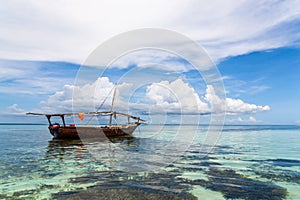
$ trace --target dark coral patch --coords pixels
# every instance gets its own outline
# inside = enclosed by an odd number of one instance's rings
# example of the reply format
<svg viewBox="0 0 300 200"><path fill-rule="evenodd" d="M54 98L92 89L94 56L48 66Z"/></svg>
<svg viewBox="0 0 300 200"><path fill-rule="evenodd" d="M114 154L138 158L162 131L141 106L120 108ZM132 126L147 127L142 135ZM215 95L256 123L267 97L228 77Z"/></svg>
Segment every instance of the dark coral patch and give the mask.
<svg viewBox="0 0 300 200"><path fill-rule="evenodd" d="M286 198L287 193L286 189L268 182L263 182L251 179L247 177L237 173L233 170L221 170L216 168L212 168L205 173L208 175L209 181L203 180L197 180L193 181L193 183L212 190L217 191L222 193L225 198L230 199L236 199L257 200L262 200L260 199L269 200L280 200Z"/></svg>
<svg viewBox="0 0 300 200"><path fill-rule="evenodd" d="M114 173L106 172L102 172L98 173L95 173L85 177L76 178L70 181L74 183L80 183L97 182L97 184L86 189L82 189L66 192L61 192L52 195L52 198L57 199L99 199L104 200L108 199L121 200L125 199L132 200L154 200L159 199L166 200L172 199L177 200L181 199L192 200L196 200L197 198L188 192L190 186L183 180L177 178L178 174L176 173L152 173L140 175L136 174L128 174L121 172Z"/></svg>

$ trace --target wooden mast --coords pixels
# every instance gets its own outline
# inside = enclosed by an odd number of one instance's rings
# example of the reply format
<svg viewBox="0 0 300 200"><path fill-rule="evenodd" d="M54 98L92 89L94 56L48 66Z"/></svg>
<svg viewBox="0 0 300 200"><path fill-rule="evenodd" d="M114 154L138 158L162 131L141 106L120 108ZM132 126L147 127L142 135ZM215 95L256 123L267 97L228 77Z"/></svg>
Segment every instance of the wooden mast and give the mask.
<svg viewBox="0 0 300 200"><path fill-rule="evenodd" d="M112 100L111 108L110 112L111 112L110 116L109 127L113 126L112 125L113 110L114 103L115 99L116 91L116 86L115 86Z"/></svg>

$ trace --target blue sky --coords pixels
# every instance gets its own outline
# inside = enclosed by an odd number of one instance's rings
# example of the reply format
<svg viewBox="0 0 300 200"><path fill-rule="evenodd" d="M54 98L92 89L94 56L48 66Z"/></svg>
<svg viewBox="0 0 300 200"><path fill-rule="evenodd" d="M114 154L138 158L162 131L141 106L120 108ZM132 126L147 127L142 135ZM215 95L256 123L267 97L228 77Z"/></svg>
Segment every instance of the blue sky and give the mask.
<svg viewBox="0 0 300 200"><path fill-rule="evenodd" d="M265 121L265 123L288 124L293 124L298 122L300 108L297 106L299 103L300 91L298 87L300 84L300 52L299 48L280 48L267 51L249 53L245 55L233 57L222 62L218 65L221 73L229 78L224 80L225 87L232 91L227 95L241 98L247 102L252 102L256 104L265 104L270 105L271 109L269 112L257 114L257 118Z"/></svg>
<svg viewBox="0 0 300 200"><path fill-rule="evenodd" d="M173 30L189 37L203 47L217 66L223 81L227 97L224 101L228 108L226 123L231 124L300 124L300 92L298 88L300 84L300 6L294 1L229 1L225 3L212 0L211 5L198 1L181 2L147 1L143 3L136 1L128 1L128 3L92 1L85 2L75 1L73 5L69 5L65 2L53 3L49 1L29 1L25 4L17 1L3 2L1 4L0 64L0 106L1 112L0 123L29 121L23 114L28 111L47 112L60 112L71 111L70 101L74 87L84 99L89 91L96 88L85 86L76 86L78 71L85 60L96 47L113 36L133 29L151 27ZM123 106L130 98L131 107L140 106L141 110L132 112L151 111L156 114L159 109L165 112L177 112L177 101L181 101L181 107L189 113L196 108L188 104L196 103L203 112L209 111L209 88L199 73L191 67L187 61L170 54L158 52L144 52L141 54L126 56L118 60L113 67L105 70L89 67L92 75L99 74L95 87L104 95L95 97L100 99L111 90L111 86L118 81L123 91L130 91L130 85L139 85L129 97L120 95L119 105ZM117 12L119 16L112 16L110 11ZM90 80L91 86L97 80ZM129 12L134 9L137 13Z"/></svg>

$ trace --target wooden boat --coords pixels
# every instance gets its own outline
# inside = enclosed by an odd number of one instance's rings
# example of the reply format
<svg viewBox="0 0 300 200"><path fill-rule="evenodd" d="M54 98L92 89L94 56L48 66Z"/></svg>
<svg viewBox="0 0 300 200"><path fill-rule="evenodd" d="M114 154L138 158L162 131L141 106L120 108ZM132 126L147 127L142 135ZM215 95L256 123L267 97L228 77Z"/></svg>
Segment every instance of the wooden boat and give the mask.
<svg viewBox="0 0 300 200"><path fill-rule="evenodd" d="M139 117L134 116L119 112L114 112L113 109L114 101L116 93L116 88L115 88L112 100L111 109L110 111L98 112L92 112L70 113L53 114L29 113L25 113L28 115L41 115L46 116L49 123L49 129L50 133L54 138L65 139L74 139L103 138L107 138L111 139L111 138L124 136L131 135L140 124L144 124L147 122ZM83 118L86 115L93 117L98 116L109 116L109 124L104 126L86 126L88 125L82 126L75 126L75 124L71 124L67 125L65 118L67 116L75 116L76 114L79 118ZM127 123L122 125L112 125L113 116L115 119L119 116L127 117ZM62 124L56 123L52 123L51 118L55 116L61 117ZM103 101L101 105L105 104ZM131 120L135 120L132 123Z"/></svg>
<svg viewBox="0 0 300 200"><path fill-rule="evenodd" d="M45 116L48 120L49 124L49 129L50 133L54 138L65 139L99 138L104 137L118 137L122 136L131 135L140 124L146 123L146 121L138 117L129 115L124 113L108 111L109 112L96 112L74 113L51 114L31 113L27 113L27 115L41 115ZM65 116L74 116L76 115L81 115L106 116L110 116L110 121L108 125L102 126L75 126L75 124L71 124L67 125L66 123ZM120 125L113 125L112 122L113 115L116 119L118 115L119 116L127 117L128 121L126 124ZM51 118L55 116L61 117L62 124L56 123L52 123ZM132 123L131 120L135 120Z"/></svg>

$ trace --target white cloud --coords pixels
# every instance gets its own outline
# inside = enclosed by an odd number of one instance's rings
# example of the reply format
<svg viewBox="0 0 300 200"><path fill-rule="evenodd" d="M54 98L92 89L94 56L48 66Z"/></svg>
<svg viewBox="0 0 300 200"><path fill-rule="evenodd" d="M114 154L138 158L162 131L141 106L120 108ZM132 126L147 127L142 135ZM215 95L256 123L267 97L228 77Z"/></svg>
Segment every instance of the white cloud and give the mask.
<svg viewBox="0 0 300 200"><path fill-rule="evenodd" d="M207 85L205 97L204 97L206 101L210 103L211 106L214 106L211 108L211 112L217 113L222 112L224 112L225 108L226 108L224 103L224 99L222 99L217 95L213 86L209 85Z"/></svg>
<svg viewBox="0 0 300 200"><path fill-rule="evenodd" d="M85 1L75 0L71 3L67 1L38 1L30 0L25 2L19 1L1 1L0 10L1 14L0 23L1 27L0 44L0 58L74 61L81 64L93 49L107 39L122 32L134 29L148 27L155 27L173 30L187 35L205 46L209 54L216 60L231 56L243 54L254 51L293 45L299 38L300 32L298 26L293 26L293 22L299 22L300 4L296 1L237 1L233 0L223 1L212 0L208 5L206 1L195 0L184 2L177 0L171 1L152 0L140 1L136 0L118 1L99 1L93 0Z"/></svg>
<svg viewBox="0 0 300 200"><path fill-rule="evenodd" d="M210 85L208 85L206 91L205 99L212 105L214 105L213 109L212 107L212 112L219 112L226 111L227 114L247 113L255 113L265 111L269 111L270 109L271 108L267 105L265 106L261 106L253 104L246 103L240 99L238 99L226 98L225 100L216 95L214 88Z"/></svg>
<svg viewBox="0 0 300 200"><path fill-rule="evenodd" d="M2 69L1 65L0 67L0 81L3 81L8 80L13 78L17 78L20 77L25 74L24 70L18 69L9 69L11 68Z"/></svg>
<svg viewBox="0 0 300 200"><path fill-rule="evenodd" d="M153 83L152 85L148 86L146 96L149 99L154 103L152 112L157 112L161 111L173 113L199 113L210 112L207 103L201 101L198 95L192 87L191 87L181 79L178 79L172 82L164 81L157 83Z"/></svg>
<svg viewBox="0 0 300 200"><path fill-rule="evenodd" d="M240 99L238 99L226 98L226 103L225 101L226 108L226 112L231 113L255 113L265 111L269 111L270 109L270 107L268 105L264 106L260 106L253 104L246 103Z"/></svg>
<svg viewBox="0 0 300 200"><path fill-rule="evenodd" d="M18 104L14 104L8 107L7 108L10 113L15 114L24 114L25 112L25 110L21 108L18 107Z"/></svg>
<svg viewBox="0 0 300 200"><path fill-rule="evenodd" d="M157 69L165 71L173 71L171 72L177 71L182 72L190 70L192 68L191 64L186 61L182 58L169 52L163 51L164 50L144 49L140 49L142 50L137 50L129 53L120 57L114 62L110 65L112 66L120 68L126 68L130 65L135 65L140 68L148 68Z"/></svg>
<svg viewBox="0 0 300 200"><path fill-rule="evenodd" d="M227 121L231 123L244 123L248 124L253 123L260 123L263 121L258 120L252 116L250 116L246 119L241 117L239 117L232 119L228 119Z"/></svg>
<svg viewBox="0 0 300 200"><path fill-rule="evenodd" d="M254 117L250 116L249 119L250 122L256 122L257 121Z"/></svg>
<svg viewBox="0 0 300 200"><path fill-rule="evenodd" d="M66 85L63 87L62 91L55 92L55 94L51 95L47 100L41 102L41 109L45 112L66 112L79 111L77 112L84 111L95 111L103 102L103 108L107 108L111 103L112 97L112 92L115 85L106 77L100 77L94 82L90 84L86 84L82 86Z"/></svg>
<svg viewBox="0 0 300 200"><path fill-rule="evenodd" d="M199 96L191 86L180 78L173 81L163 81L150 84L143 93L139 93L139 100L135 96L135 101L131 101L131 95L134 95L135 85L126 83L117 86L117 92L115 104L116 110L123 111L128 109L152 114L167 113L195 114L212 112L213 113L218 113L226 111L226 113L231 115L240 114L245 114L261 112L270 110L269 105L263 106L246 103L239 99L226 98L225 100L220 98L216 95L213 87L208 84L204 98L200 98ZM102 109L106 110L110 109L114 85L107 77L100 77L94 82L80 86L69 85L65 85L62 90L55 93L46 100L41 102L41 109L45 112L69 112L73 111L72 105L74 105L75 112L84 111L95 111L102 103L103 105ZM254 117L248 119L254 121Z"/></svg>
<svg viewBox="0 0 300 200"><path fill-rule="evenodd" d="M74 83L74 78L67 74L68 69L53 69L54 62L49 67L49 69L45 70L45 66L47 66L47 62L16 61L0 60L0 80L3 84L0 85L0 93L17 94L27 94L31 95L50 94L54 92L68 82ZM59 64L56 65L59 66Z"/></svg>

